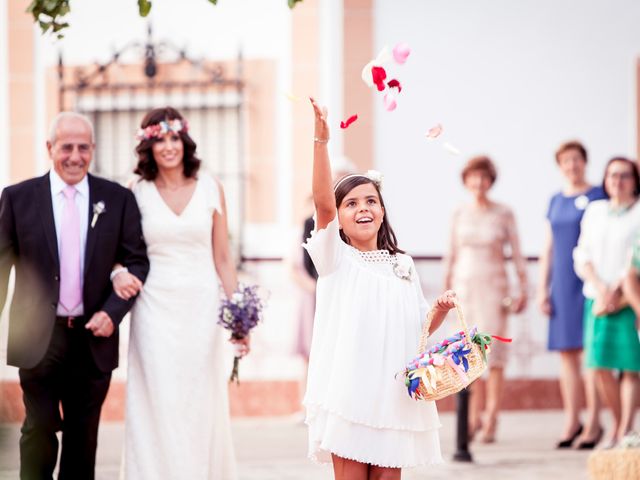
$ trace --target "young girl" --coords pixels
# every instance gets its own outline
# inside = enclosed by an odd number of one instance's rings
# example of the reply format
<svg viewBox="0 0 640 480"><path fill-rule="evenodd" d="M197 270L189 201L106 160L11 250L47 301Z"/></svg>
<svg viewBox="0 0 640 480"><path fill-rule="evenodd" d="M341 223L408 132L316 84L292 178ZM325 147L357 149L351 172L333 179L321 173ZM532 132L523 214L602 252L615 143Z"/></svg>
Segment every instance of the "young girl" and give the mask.
<svg viewBox="0 0 640 480"><path fill-rule="evenodd" d="M395 376L417 352L422 322L426 316L427 308L412 259L398 248L395 235L389 224L380 192L380 180L364 175L346 175L333 186L327 149L329 137L326 113L311 99L315 114L313 193L316 212L316 228L304 246L311 256L318 272L316 311L305 400L309 433L309 454L312 459L325 463L332 461L336 480L400 479L401 468L441 462L438 430L440 426L434 402L417 402L410 398L404 385ZM455 294L450 290L437 299L432 311L431 333L441 324L449 310L454 307Z"/></svg>

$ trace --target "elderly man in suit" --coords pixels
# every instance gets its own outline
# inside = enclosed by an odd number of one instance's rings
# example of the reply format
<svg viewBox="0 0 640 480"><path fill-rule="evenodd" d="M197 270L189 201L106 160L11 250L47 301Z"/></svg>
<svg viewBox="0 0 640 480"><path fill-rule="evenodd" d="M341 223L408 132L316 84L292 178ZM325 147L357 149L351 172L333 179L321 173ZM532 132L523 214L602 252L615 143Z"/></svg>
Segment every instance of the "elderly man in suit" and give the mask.
<svg viewBox="0 0 640 480"><path fill-rule="evenodd" d="M58 449L57 431L62 431L62 446L58 479L90 480L94 478L98 428L101 408L109 387L112 371L118 364L118 325L135 300L122 300L112 289L113 266L120 263L143 283L149 268L140 222L140 213L133 194L118 184L88 174L94 151L93 126L85 116L71 112L62 112L53 120L47 148L53 167L47 174L5 188L0 198L0 308L5 304L10 270L15 268L15 287L9 315L8 363L18 367L26 413L20 440L20 479L51 479L56 464Z"/></svg>

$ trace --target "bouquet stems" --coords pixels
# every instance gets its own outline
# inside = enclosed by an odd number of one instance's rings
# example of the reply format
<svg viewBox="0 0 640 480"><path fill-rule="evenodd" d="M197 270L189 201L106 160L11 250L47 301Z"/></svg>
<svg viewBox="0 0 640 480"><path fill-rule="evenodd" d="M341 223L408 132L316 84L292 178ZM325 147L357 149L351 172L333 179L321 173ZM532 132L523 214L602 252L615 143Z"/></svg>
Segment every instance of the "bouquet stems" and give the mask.
<svg viewBox="0 0 640 480"><path fill-rule="evenodd" d="M231 374L229 378L229 382L232 383L235 381L236 384L239 384L239 377L238 373L239 369L239 362L241 357L237 356L234 356L234 359L233 366Z"/></svg>
<svg viewBox="0 0 640 480"><path fill-rule="evenodd" d="M233 347L235 352L232 370L229 378L229 382L233 384L234 380L236 384L239 384L239 363L242 357L241 357L240 353L242 349L242 345L238 343L234 343ZM240 340L245 337L242 337L232 335L232 340Z"/></svg>

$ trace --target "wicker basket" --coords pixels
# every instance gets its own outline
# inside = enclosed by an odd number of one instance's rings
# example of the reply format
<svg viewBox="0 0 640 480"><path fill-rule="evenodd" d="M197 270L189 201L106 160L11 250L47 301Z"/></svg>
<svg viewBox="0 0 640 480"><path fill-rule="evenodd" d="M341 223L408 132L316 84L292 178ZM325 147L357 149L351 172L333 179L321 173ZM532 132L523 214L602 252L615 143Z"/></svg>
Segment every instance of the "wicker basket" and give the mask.
<svg viewBox="0 0 640 480"><path fill-rule="evenodd" d="M456 311L458 319L463 329L464 335L467 342L467 346L472 351L467 355L468 367L466 374L466 381L447 363L436 367L437 375L435 388L427 388L421 378L416 397L428 401L438 400L458 392L467 386L476 379L481 376L487 367L485 357L481 351L480 346L470 340L469 329L467 325L460 305L456 301ZM424 324L418 350L418 355L425 354L432 318L432 314L430 314Z"/></svg>
<svg viewBox="0 0 640 480"><path fill-rule="evenodd" d="M640 478L640 449L636 448L615 448L617 449L593 451L588 458L588 468L590 480L636 480Z"/></svg>

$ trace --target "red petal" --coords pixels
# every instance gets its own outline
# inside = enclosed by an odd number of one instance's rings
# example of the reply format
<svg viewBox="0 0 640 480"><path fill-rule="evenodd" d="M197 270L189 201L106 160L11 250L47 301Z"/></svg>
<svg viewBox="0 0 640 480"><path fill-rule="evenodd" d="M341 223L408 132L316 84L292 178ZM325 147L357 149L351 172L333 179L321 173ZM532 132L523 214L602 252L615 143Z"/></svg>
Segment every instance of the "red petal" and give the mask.
<svg viewBox="0 0 640 480"><path fill-rule="evenodd" d="M389 88L397 88L399 94L402 90L402 88L400 82L396 79L391 79L387 84Z"/></svg>
<svg viewBox="0 0 640 480"><path fill-rule="evenodd" d="M358 119L358 115L356 114L351 116L345 121L341 121L340 126L342 129L346 129L348 127L354 122Z"/></svg>
<svg viewBox="0 0 640 480"><path fill-rule="evenodd" d="M491 335L491 337L503 342L509 343L513 341L512 340L511 338L507 338L495 335Z"/></svg>
<svg viewBox="0 0 640 480"><path fill-rule="evenodd" d="M372 66L372 76L373 82L377 87L378 91L383 91L385 88L384 80L385 80L387 76L384 68L379 66Z"/></svg>

